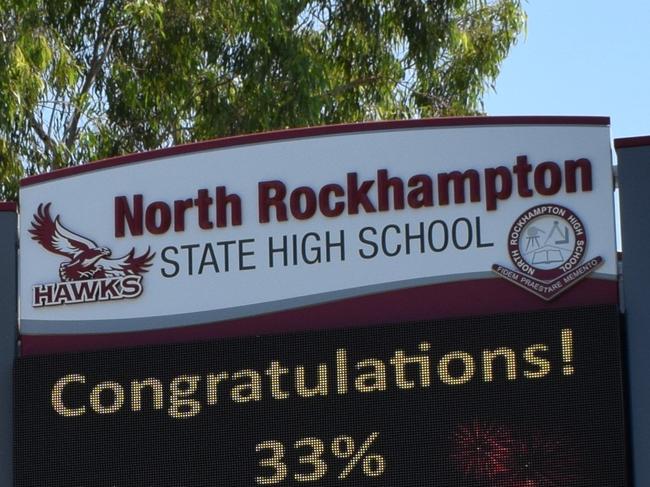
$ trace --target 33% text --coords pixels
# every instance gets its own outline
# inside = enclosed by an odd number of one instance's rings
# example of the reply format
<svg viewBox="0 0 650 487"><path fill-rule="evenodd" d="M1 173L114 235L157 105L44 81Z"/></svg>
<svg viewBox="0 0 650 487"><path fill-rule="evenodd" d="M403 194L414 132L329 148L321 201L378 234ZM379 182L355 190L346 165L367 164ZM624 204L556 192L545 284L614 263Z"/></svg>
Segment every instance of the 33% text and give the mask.
<svg viewBox="0 0 650 487"><path fill-rule="evenodd" d="M374 432L364 439L358 449L353 437L345 435L335 437L327 446L323 440L313 437L303 438L293 442L291 456L297 456L298 466L291 472L285 456L287 448L283 442L272 440L264 441L256 445L256 451L262 455L258 464L263 469L263 474L255 478L257 485L267 485L278 484L286 480L290 477L299 482L310 482L319 480L330 472L342 480L349 478L353 471L358 470L366 477L379 477L385 472L386 464L383 455L369 451L379 436L379 432ZM335 470L330 470L330 463L333 459L344 460L343 466Z"/></svg>

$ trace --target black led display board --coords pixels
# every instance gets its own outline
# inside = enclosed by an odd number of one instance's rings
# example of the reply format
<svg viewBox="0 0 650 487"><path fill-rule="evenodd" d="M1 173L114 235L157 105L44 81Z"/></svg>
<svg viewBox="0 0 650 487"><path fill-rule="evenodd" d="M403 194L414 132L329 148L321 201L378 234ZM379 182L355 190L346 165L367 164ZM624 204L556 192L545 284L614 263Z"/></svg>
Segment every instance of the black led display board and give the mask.
<svg viewBox="0 0 650 487"><path fill-rule="evenodd" d="M15 370L15 487L124 487L131 486L182 487L282 485L348 486L444 486L481 487L622 486L626 484L618 312L614 305L578 308L284 335L228 339L214 342L161 346L115 351L78 353L18 359Z"/></svg>

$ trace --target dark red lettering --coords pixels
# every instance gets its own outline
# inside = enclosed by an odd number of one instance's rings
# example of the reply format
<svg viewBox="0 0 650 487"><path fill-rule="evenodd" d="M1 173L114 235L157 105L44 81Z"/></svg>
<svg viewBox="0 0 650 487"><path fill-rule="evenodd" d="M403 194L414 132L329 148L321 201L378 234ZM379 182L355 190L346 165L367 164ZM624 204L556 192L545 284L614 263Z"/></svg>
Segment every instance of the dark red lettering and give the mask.
<svg viewBox="0 0 650 487"><path fill-rule="evenodd" d="M197 193L197 197L194 201L194 203L197 207L198 211L198 219L199 225L201 229L212 229L214 226L212 221L210 220L209 215L210 206L213 204L213 199L209 195L208 189L200 189Z"/></svg>
<svg viewBox="0 0 650 487"><path fill-rule="evenodd" d="M566 191L569 193L573 193L577 191L577 171L580 170L581 180L581 191L592 191L592 169L590 161L584 157L577 160L565 160L565 177Z"/></svg>
<svg viewBox="0 0 650 487"><path fill-rule="evenodd" d="M562 176L560 167L554 162L548 161L537 165L534 171L534 182L536 191L543 195L554 195L561 189ZM547 174L549 181L547 185Z"/></svg>
<svg viewBox="0 0 650 487"><path fill-rule="evenodd" d="M116 196L114 202L114 211L115 233L116 237L125 237L125 223L127 224L131 235L138 236L143 234L143 194L137 194L133 196L133 211L131 211L127 198L124 196Z"/></svg>
<svg viewBox="0 0 650 487"><path fill-rule="evenodd" d="M459 204L465 203L465 182L469 180L470 194L470 201L475 202L480 201L480 178L477 170L468 170L463 173L456 171L448 173L440 173L437 178L438 184L438 200L440 205L448 205L450 201L449 192L449 183L453 181L454 193L454 203Z"/></svg>
<svg viewBox="0 0 650 487"><path fill-rule="evenodd" d="M268 223L270 220L270 208L274 207L276 211L276 217L277 221L287 221L287 210L284 201L286 194L286 186L280 181L266 181L258 183L258 208L259 214L258 218L260 223Z"/></svg>
<svg viewBox="0 0 650 487"><path fill-rule="evenodd" d="M527 156L523 155L516 158L516 163L513 167L513 171L517 176L517 187L519 196L525 197L529 197L533 195L533 193L529 186L528 176L532 169L532 166L528 162Z"/></svg>
<svg viewBox="0 0 650 487"><path fill-rule="evenodd" d="M427 175L420 174L411 177L408 181L408 187L415 188L408 193L407 199L409 207L413 208L430 207L434 206L433 199L433 183L432 178Z"/></svg>
<svg viewBox="0 0 650 487"><path fill-rule="evenodd" d="M227 194L225 186L218 186L216 189L216 226L220 228L228 226L228 217L227 210L230 209L230 218L232 226L238 226L242 224L242 211L241 198L236 194Z"/></svg>
<svg viewBox="0 0 650 487"><path fill-rule="evenodd" d="M317 199L314 190L306 186L302 186L293 190L290 196L290 209L292 214L296 219L303 220L311 218L315 214L317 207ZM304 210L302 203L304 200Z"/></svg>
<svg viewBox="0 0 650 487"><path fill-rule="evenodd" d="M148 205L145 215L145 224L148 231L153 234L162 234L167 232L171 225L171 212L170 208L166 203L158 201Z"/></svg>
<svg viewBox="0 0 650 487"><path fill-rule="evenodd" d="M347 197L348 201L348 214L359 214L359 206L362 206L365 211L369 213L375 212L376 210L369 198L368 193L375 181L370 180L365 180L359 187L357 173L347 173L347 179L348 193Z"/></svg>
<svg viewBox="0 0 650 487"><path fill-rule="evenodd" d="M183 232L185 229L185 214L186 210L193 207L193 200L190 198L183 200L174 200L174 232Z"/></svg>
<svg viewBox="0 0 650 487"><path fill-rule="evenodd" d="M318 198L320 210L323 215L327 217L335 217L341 215L345 208L345 204L341 201L337 201L332 207L331 200L331 194L337 197L341 197L345 195L343 188L337 184L327 184L320 189Z"/></svg>
<svg viewBox="0 0 650 487"><path fill-rule="evenodd" d="M504 166L500 166L498 167L485 169L485 182L486 204L486 209L489 211L496 210L497 206L497 200L504 200L510 198L512 191L512 180L510 170ZM497 180L501 181L499 187L497 190Z"/></svg>
<svg viewBox="0 0 650 487"><path fill-rule="evenodd" d="M389 191L392 190L393 194L393 201L394 209L398 210L403 209L405 205L404 200L404 186L401 178L395 177L389 178L387 169L377 170L378 211L386 211L390 210L389 199Z"/></svg>

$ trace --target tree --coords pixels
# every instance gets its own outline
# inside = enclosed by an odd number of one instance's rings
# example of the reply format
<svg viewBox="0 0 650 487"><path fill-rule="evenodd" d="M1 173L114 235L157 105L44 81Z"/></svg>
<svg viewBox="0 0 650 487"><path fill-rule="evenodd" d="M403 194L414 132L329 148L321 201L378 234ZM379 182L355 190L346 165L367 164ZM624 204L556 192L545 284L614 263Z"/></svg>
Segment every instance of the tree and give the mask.
<svg viewBox="0 0 650 487"><path fill-rule="evenodd" d="M501 64L525 24L525 15L519 0L103 0L0 0L0 199L16 199L18 178L111 156L223 136L290 127L370 120L475 114L480 111L482 94L493 85Z"/></svg>

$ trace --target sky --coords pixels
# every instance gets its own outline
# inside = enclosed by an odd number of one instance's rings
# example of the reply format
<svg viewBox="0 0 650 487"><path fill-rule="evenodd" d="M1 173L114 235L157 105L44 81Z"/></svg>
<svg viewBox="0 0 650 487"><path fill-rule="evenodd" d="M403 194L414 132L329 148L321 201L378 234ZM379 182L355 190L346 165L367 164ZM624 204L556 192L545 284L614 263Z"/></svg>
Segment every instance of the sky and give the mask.
<svg viewBox="0 0 650 487"><path fill-rule="evenodd" d="M484 99L484 110L489 115L593 115L610 117L612 139L650 134L650 0L529 0L523 4L528 16L527 30L505 60L496 83L496 92L488 94Z"/></svg>
<svg viewBox="0 0 650 487"><path fill-rule="evenodd" d="M611 117L611 139L650 134L650 0L524 0L524 8L528 16L527 29L504 61L493 92L484 97L484 111L489 115L590 115ZM617 248L621 248L620 226L617 219ZM616 193L616 213L619 214L618 197ZM613 150L614 163L617 156Z"/></svg>

